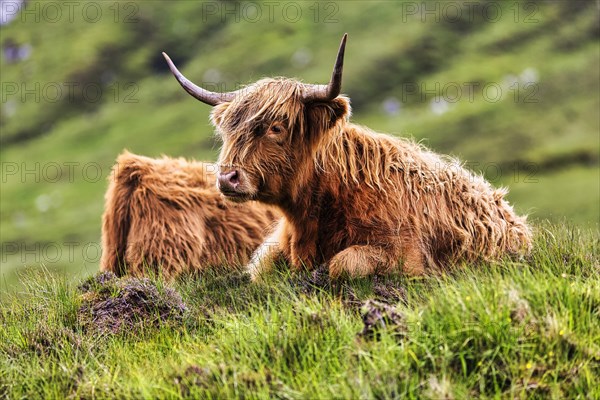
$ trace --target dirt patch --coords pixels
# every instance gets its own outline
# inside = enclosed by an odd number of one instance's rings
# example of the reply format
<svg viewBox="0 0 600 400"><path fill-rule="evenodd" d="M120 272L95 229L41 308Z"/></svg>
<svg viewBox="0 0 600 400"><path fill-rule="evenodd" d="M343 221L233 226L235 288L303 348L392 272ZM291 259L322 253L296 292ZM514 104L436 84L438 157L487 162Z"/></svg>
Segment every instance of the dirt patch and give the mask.
<svg viewBox="0 0 600 400"><path fill-rule="evenodd" d="M69 329L61 327L53 330L46 328L40 328L26 335L25 336L28 349L39 355L57 355L67 349L78 349L82 347L82 340L76 333Z"/></svg>
<svg viewBox="0 0 600 400"><path fill-rule="evenodd" d="M373 291L376 299L389 304L393 304L402 303L406 304L407 299L406 290L402 287L383 276L375 276L373 283Z"/></svg>
<svg viewBox="0 0 600 400"><path fill-rule="evenodd" d="M398 310L394 307L379 301L373 300L368 300L361 306L363 325L363 329L359 334L362 338L379 340L381 332L384 331L401 340L407 336L408 331L405 316Z"/></svg>
<svg viewBox="0 0 600 400"><path fill-rule="evenodd" d="M290 277L289 282L292 286L297 287L303 294L314 294L323 291L329 291L332 287L332 282L329 277L328 273L328 269L326 265L320 265L309 271L303 271L295 273Z"/></svg>
<svg viewBox="0 0 600 400"><path fill-rule="evenodd" d="M162 325L181 325L188 310L181 297L174 289L167 287L159 287L147 278L124 278L120 279L110 272L105 272L87 280L78 287L82 297L82 304L78 311L78 322L85 330L105 333L134 332L149 327L156 327Z"/></svg>
<svg viewBox="0 0 600 400"><path fill-rule="evenodd" d="M209 368L193 365L186 368L182 373L173 375L172 380L179 389L182 396L188 398L191 394L192 388L196 387L201 388L207 388L214 384L215 384L213 374Z"/></svg>
<svg viewBox="0 0 600 400"><path fill-rule="evenodd" d="M224 364L211 368L194 365L188 366L182 373L174 374L172 377L174 383L179 389L181 395L185 398L194 396L196 390L206 390L217 398L223 395L214 389L222 386L224 381L228 382L237 381L240 386L247 388L251 390L255 390L266 385L273 394L284 385L283 383L272 375L268 368L261 371L236 371L231 367Z"/></svg>
<svg viewBox="0 0 600 400"><path fill-rule="evenodd" d="M33 353L41 357L59 357L65 350L70 351L74 349L84 349L84 344L80 335L70 329L63 327L50 328L41 324L31 330L22 331L22 342L19 344L11 343L5 344L3 349L9 357L17 357L24 353Z"/></svg>
<svg viewBox="0 0 600 400"><path fill-rule="evenodd" d="M512 289L508 291L508 301L510 309L510 314L511 320L515 321L520 324L533 320L533 318L529 304L526 300L521 297L517 289Z"/></svg>
<svg viewBox="0 0 600 400"><path fill-rule="evenodd" d="M362 305L361 297L356 291L352 284L344 280L330 280L327 265L321 265L310 271L306 271L295 274L290 278L290 284L298 289L305 294L314 294L322 291L326 291L340 296L345 306L352 308L360 308ZM372 294L370 297L388 304L406 303L406 293L404 288L399 284L388 277L376 275L372 277Z"/></svg>

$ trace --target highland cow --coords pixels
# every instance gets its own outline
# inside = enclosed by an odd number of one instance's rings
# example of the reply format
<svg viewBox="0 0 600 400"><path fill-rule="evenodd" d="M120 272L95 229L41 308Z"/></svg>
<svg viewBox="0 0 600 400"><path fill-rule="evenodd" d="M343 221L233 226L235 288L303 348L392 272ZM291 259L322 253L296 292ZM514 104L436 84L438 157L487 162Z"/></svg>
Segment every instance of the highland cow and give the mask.
<svg viewBox="0 0 600 400"><path fill-rule="evenodd" d="M234 92L216 93L200 88L185 78L165 54L170 69L185 90L199 100L214 107L210 118L224 143L218 161L220 169L217 183L224 196L235 202L254 200L277 207L285 216L254 255L247 268L254 279L275 260L283 258L294 268L310 268L323 263L328 265L330 277L358 276L387 272L397 267L410 274L420 274L457 264L497 259L506 255L519 255L529 251L532 235L524 217L518 216L504 198L507 190L494 188L480 176L467 171L456 160L436 154L412 141L374 132L367 128L349 122L351 110L348 98L340 94L346 34L341 43L331 80L328 85L311 85L287 78L264 79Z"/></svg>
<svg viewBox="0 0 600 400"><path fill-rule="evenodd" d="M252 253L262 242L267 232L278 216L275 209L254 202L241 205L233 204L223 199L216 187L216 165L170 158L152 159L125 152L118 159L110 178L103 217L101 270L113 272L120 276L125 274L142 275L149 273L160 274L167 278L172 278L184 272L194 272L210 266L225 264L246 264Z"/></svg>

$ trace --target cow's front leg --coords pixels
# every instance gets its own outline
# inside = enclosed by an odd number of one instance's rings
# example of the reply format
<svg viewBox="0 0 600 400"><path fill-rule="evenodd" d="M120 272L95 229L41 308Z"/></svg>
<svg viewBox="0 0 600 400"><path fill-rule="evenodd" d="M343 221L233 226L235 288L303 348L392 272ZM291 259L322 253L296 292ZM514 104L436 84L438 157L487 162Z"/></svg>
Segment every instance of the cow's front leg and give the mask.
<svg viewBox="0 0 600 400"><path fill-rule="evenodd" d="M336 254L331 260L329 264L329 273L331 278L336 278L345 273L352 277L371 275L378 272L387 272L401 265L401 269L409 275L419 275L423 274L425 270L424 257L423 253L417 245L411 243L396 251L392 248L385 248L367 245L354 245Z"/></svg>
<svg viewBox="0 0 600 400"><path fill-rule="evenodd" d="M262 273L267 272L271 269L274 263L284 257L283 250L285 247L288 240L286 221L282 217L274 230L264 241L261 245L254 253L250 261L246 267L246 270L250 275L252 281L256 281Z"/></svg>
<svg viewBox="0 0 600 400"><path fill-rule="evenodd" d="M297 271L304 269L312 270L317 254L317 223L314 221L309 221L300 228L302 229L297 229L292 233L289 260L293 269Z"/></svg>
<svg viewBox="0 0 600 400"><path fill-rule="evenodd" d="M348 274L350 277L367 276L375 273L377 270L386 265L389 260L385 252L382 248L366 245L354 245L336 254L329 263L329 274L331 278L337 278L344 273Z"/></svg>

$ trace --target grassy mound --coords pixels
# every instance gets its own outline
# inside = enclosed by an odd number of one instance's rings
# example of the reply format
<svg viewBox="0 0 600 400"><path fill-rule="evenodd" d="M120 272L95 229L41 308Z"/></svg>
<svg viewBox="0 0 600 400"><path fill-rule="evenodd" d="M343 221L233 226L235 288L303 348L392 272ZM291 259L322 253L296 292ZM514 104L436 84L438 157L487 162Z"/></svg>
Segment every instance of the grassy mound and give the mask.
<svg viewBox="0 0 600 400"><path fill-rule="evenodd" d="M381 398L409 397L440 398L488 397L529 398L599 398L597 381L600 371L600 267L598 232L583 232L563 227L538 228L535 250L524 263L505 262L456 271L443 276L414 279L401 276L387 276L332 282L319 271L293 274L281 267L259 284L252 284L238 272L208 271L193 279L182 279L169 289L162 281L121 279L102 274L77 287L48 274L23 277L26 292L2 300L0 311L0 397L17 398L178 398L182 397ZM120 329L114 335L112 321L121 321Z"/></svg>
<svg viewBox="0 0 600 400"><path fill-rule="evenodd" d="M78 321L85 330L113 333L124 332L122 331L134 332L146 326L155 326L172 323L176 324L181 321L187 309L179 294L172 289L167 287L159 288L147 278L139 279L133 278L119 279L112 273L105 273L87 279L78 289L82 294L82 304L78 311Z"/></svg>

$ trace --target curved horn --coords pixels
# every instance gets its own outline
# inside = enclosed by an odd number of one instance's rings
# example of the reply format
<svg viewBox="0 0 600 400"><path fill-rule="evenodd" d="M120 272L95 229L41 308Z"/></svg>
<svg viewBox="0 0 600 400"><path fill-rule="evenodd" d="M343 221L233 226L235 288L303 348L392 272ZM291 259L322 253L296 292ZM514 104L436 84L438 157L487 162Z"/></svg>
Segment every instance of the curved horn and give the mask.
<svg viewBox="0 0 600 400"><path fill-rule="evenodd" d="M303 99L305 102L322 101L328 101L334 99L340 94L341 90L343 65L346 41L348 36L346 32L341 41L331 79L327 85L309 85Z"/></svg>
<svg viewBox="0 0 600 400"><path fill-rule="evenodd" d="M213 106L215 106L220 103L233 100L235 95L233 92L217 93L206 90L196 85L187 79L177 68L166 53L162 52L163 55L168 64L171 71L180 84L190 95L204 103Z"/></svg>

